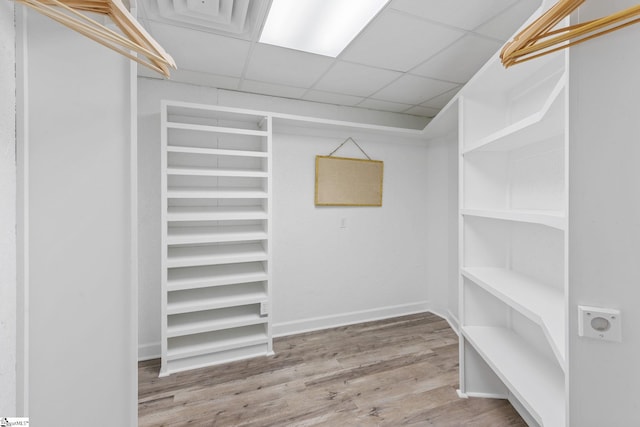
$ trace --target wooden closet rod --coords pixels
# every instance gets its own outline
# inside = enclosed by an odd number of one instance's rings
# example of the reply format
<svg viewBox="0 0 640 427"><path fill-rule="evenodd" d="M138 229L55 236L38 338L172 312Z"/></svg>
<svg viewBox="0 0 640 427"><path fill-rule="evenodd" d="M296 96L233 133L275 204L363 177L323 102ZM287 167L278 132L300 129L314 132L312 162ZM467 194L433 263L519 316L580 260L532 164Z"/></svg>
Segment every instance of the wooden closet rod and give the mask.
<svg viewBox="0 0 640 427"><path fill-rule="evenodd" d="M536 20L515 36L513 40L506 44L501 51L500 57L505 68L513 65L546 55L553 52L569 47L614 31L633 24L640 22L640 5L633 6L624 10L602 18L555 30L553 28L585 2L585 0L561 0Z"/></svg>
<svg viewBox="0 0 640 427"><path fill-rule="evenodd" d="M25 5L110 49L155 71L167 77L171 76L168 69L177 67L174 60L146 31L127 10L121 0L14 0ZM81 12L88 12L108 16L122 32L121 34L103 25Z"/></svg>

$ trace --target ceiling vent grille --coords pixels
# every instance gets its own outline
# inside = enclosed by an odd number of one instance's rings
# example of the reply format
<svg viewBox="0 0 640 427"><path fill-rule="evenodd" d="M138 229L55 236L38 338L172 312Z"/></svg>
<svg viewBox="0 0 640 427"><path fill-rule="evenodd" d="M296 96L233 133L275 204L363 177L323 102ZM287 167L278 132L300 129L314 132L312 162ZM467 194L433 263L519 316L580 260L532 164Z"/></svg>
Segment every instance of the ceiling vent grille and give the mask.
<svg viewBox="0 0 640 427"><path fill-rule="evenodd" d="M150 20L205 31L248 39L252 36L263 19L269 2L265 0L146 0L145 6L146 17Z"/></svg>

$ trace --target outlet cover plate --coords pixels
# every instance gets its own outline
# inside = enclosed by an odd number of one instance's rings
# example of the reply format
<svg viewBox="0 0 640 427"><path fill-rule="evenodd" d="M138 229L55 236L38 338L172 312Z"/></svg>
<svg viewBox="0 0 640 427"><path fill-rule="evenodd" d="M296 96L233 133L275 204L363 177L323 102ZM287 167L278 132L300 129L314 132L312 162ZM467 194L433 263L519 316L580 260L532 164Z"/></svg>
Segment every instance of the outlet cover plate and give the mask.
<svg viewBox="0 0 640 427"><path fill-rule="evenodd" d="M618 342L622 342L621 324L622 322L620 310L607 308L584 306L578 306L579 322L579 336L608 341Z"/></svg>

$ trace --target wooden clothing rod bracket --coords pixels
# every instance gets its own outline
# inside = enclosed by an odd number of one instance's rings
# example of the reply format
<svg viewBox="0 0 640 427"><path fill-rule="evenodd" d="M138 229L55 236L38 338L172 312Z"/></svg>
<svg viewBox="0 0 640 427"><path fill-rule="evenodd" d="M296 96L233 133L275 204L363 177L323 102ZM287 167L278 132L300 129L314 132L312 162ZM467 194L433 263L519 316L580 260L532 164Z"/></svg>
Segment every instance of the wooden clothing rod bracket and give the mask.
<svg viewBox="0 0 640 427"><path fill-rule="evenodd" d="M584 0L561 0L541 16L515 36L513 40L509 42L503 47L500 56L503 65L507 67L552 53L614 31L627 26L640 22L640 5L633 6L608 16L568 27L551 30L586 1Z"/></svg>
<svg viewBox="0 0 640 427"><path fill-rule="evenodd" d="M173 58L157 43L128 11L121 0L14 0L25 5L83 35L169 78L169 68L177 68ZM122 32L121 34L108 28L81 12L87 12L108 16Z"/></svg>

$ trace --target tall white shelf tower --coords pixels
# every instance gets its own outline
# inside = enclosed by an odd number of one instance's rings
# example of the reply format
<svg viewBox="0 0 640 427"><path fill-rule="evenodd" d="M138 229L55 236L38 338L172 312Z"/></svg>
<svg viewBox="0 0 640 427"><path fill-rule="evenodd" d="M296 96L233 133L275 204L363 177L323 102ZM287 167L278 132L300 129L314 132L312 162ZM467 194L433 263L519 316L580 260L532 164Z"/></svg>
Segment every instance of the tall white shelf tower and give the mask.
<svg viewBox="0 0 640 427"><path fill-rule="evenodd" d="M497 56L465 87L457 102L458 107L460 239L460 325L461 391L464 395L508 398L532 425L561 427L565 425L568 388L567 355L567 226L568 94L567 51L561 51L505 70Z"/></svg>
<svg viewBox="0 0 640 427"><path fill-rule="evenodd" d="M161 108L162 138L162 355L161 377L179 371L272 353L270 306L271 165L272 119L264 114L247 110L169 101L164 101Z"/></svg>

